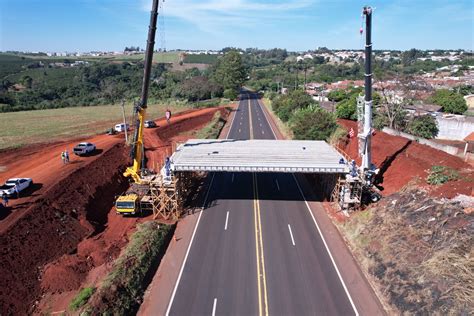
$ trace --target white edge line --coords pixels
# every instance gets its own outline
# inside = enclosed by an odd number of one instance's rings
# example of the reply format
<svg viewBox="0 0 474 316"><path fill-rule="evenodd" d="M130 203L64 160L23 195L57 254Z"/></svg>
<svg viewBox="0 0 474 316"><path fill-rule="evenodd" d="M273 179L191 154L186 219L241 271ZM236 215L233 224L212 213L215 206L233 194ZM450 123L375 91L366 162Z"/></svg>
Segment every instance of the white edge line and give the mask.
<svg viewBox="0 0 474 316"><path fill-rule="evenodd" d="M207 202L208 197L212 186L215 175L215 173L214 172L207 192L205 198L204 202L193 232L190 243L186 252L185 257L178 276L169 304L165 315L168 316L178 287L187 259L189 253L199 224L204 208ZM230 127L226 136L226 139L228 139L231 130L233 126L236 114L235 112L230 126ZM240 106L240 100L238 105L237 110Z"/></svg>
<svg viewBox="0 0 474 316"><path fill-rule="evenodd" d="M212 316L215 316L216 306L217 302L217 298L214 298L212 313Z"/></svg>
<svg viewBox="0 0 474 316"><path fill-rule="evenodd" d="M232 122L230 123L230 127L227 133L226 138L227 140L228 138L231 130L235 119L236 114L237 116L237 111L235 111L235 112L232 118ZM240 100L239 103L236 110L241 106L240 105Z"/></svg>
<svg viewBox="0 0 474 316"><path fill-rule="evenodd" d="M314 216L306 199L297 179L293 173L292 175L304 200L308 210L319 233L336 271L345 291L345 292L348 297L353 309L355 312L356 316L359 316L359 314L345 283L343 280L341 275L327 244L318 224ZM272 132L276 140L276 135L266 113L266 109L263 109L258 99L257 102L260 106L266 118Z"/></svg>
<svg viewBox="0 0 474 316"><path fill-rule="evenodd" d="M293 246L295 246L295 243L291 228L290 224L288 224L288 227L290 234Z"/></svg>
<svg viewBox="0 0 474 316"><path fill-rule="evenodd" d="M303 198L307 207L308 211L310 214L320 235L334 267L340 280L342 284L346 294L351 304L356 316L360 315L359 314L350 294L342 277L337 266L330 250L327 244L318 224L311 210L309 205L299 184L294 174L292 174L294 179Z"/></svg>
<svg viewBox="0 0 474 316"><path fill-rule="evenodd" d="M214 172L204 201L204 202L195 227L192 235L191 240L188 246L182 266L181 266L177 281L176 282L171 298L169 302L167 310L165 315L168 316L172 305L174 300L175 295L181 278L190 250L198 227L201 217L204 211L204 208L207 202L208 197L212 187L213 181L215 176Z"/></svg>
<svg viewBox="0 0 474 316"><path fill-rule="evenodd" d="M228 222L229 215L229 211L227 211L225 225L224 229L227 230Z"/></svg>
<svg viewBox="0 0 474 316"><path fill-rule="evenodd" d="M276 141L277 139L277 138L272 126L272 124L271 124L266 112L266 109L263 109L261 104L260 103L260 102L257 98L257 103L260 107L262 111L263 112L268 124L269 125L275 139Z"/></svg>

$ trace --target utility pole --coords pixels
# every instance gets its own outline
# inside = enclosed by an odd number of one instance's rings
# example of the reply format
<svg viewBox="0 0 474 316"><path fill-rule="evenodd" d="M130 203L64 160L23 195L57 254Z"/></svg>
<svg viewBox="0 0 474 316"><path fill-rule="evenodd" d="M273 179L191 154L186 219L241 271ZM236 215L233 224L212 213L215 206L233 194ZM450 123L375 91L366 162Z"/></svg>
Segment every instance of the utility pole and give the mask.
<svg viewBox="0 0 474 316"><path fill-rule="evenodd" d="M124 110L125 105L125 101L123 98L121 103L123 118L123 122L125 130L125 140L127 144L128 142L128 131L126 122L125 109Z"/></svg>
<svg viewBox="0 0 474 316"><path fill-rule="evenodd" d="M364 129L363 136L365 139L364 153L362 159L362 166L361 166L363 170L371 170L371 137L372 125L371 127L372 119L372 69L371 65L372 45L371 35L372 19L372 8L367 6L363 8L363 15L365 15L366 21L366 33L365 56L365 93L364 116Z"/></svg>

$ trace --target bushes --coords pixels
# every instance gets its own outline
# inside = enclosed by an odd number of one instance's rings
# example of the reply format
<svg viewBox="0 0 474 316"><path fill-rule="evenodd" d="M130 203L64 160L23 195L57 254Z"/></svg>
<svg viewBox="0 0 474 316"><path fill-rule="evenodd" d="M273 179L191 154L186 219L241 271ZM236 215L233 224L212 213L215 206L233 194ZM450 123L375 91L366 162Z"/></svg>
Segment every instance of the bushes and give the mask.
<svg viewBox="0 0 474 316"><path fill-rule="evenodd" d="M467 110L467 106L466 102L461 94L445 89L438 89L435 93L431 98L432 102L439 105L443 107L443 111L448 113L461 114Z"/></svg>
<svg viewBox="0 0 474 316"><path fill-rule="evenodd" d="M346 99L336 105L336 116L339 118L352 120L356 120L357 118L357 95L353 94L349 99Z"/></svg>
<svg viewBox="0 0 474 316"><path fill-rule="evenodd" d="M282 121L287 123L293 134L295 139L304 140L328 140L337 127L336 121L334 115L321 108L310 96L299 90L296 90L287 95L275 96L272 102L272 109Z"/></svg>
<svg viewBox="0 0 474 316"><path fill-rule="evenodd" d="M330 92L329 92L327 96L330 101L339 102L347 98L347 94L344 90L340 89L337 89Z"/></svg>
<svg viewBox="0 0 474 316"><path fill-rule="evenodd" d="M314 105L307 108L296 110L289 122L289 124L294 134L296 140L323 140L327 141L331 135L337 128L337 124L334 116L330 113L320 108L319 106Z"/></svg>
<svg viewBox="0 0 474 316"><path fill-rule="evenodd" d="M225 91L224 89L223 97L227 99L233 100L237 99L238 94L236 90L234 89L226 89Z"/></svg>
<svg viewBox="0 0 474 316"><path fill-rule="evenodd" d="M71 302L69 306L69 308L73 311L75 311L81 307L86 304L89 299L95 291L95 287L86 287L81 290L78 294Z"/></svg>
<svg viewBox="0 0 474 316"><path fill-rule="evenodd" d="M203 139L214 139L218 138L219 135L226 122L226 121L222 116L220 111L218 111L214 114L213 118L209 124L207 125L196 134L196 138Z"/></svg>
<svg viewBox="0 0 474 316"><path fill-rule="evenodd" d="M307 107L311 105L315 105L316 103L312 98L303 91L299 90L295 90L297 91L293 91L287 95L283 95L273 101L272 108L283 122L287 122L290 118L295 110L302 109Z"/></svg>
<svg viewBox="0 0 474 316"><path fill-rule="evenodd" d="M459 174L456 170L446 166L433 166L431 169L429 174L426 180L428 184L435 185L446 183L446 182L455 180L459 178Z"/></svg>
<svg viewBox="0 0 474 316"><path fill-rule="evenodd" d="M172 234L174 230L174 226L159 224L153 221L149 221L138 226L138 230L133 235L130 243L124 252L116 261L113 269L106 278L100 288L91 298L85 309L87 314L96 315L126 315L135 314L141 302L144 292L152 278L167 247Z"/></svg>
<svg viewBox="0 0 474 316"><path fill-rule="evenodd" d="M436 120L435 118L429 115L425 115L423 116L415 117L409 122L408 127L408 132L416 136L429 139L436 137L439 131Z"/></svg>

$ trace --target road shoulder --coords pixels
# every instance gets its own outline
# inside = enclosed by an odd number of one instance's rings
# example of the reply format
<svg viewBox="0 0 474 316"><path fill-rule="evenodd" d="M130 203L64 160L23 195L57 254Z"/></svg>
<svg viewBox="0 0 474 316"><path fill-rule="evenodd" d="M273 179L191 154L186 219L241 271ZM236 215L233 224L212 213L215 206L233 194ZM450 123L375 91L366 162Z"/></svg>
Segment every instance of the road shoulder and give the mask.
<svg viewBox="0 0 474 316"><path fill-rule="evenodd" d="M145 293L143 300L137 315L165 315L167 307L171 298L174 287L178 278L178 275L188 247L199 216L199 211L183 218L178 223L174 235L162 260L157 272Z"/></svg>

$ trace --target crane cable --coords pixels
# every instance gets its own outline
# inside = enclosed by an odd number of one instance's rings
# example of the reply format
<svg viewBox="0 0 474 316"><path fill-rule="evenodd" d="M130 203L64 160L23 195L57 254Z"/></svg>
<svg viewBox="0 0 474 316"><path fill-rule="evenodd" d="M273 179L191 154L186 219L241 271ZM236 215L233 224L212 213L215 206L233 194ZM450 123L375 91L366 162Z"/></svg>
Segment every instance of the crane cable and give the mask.
<svg viewBox="0 0 474 316"><path fill-rule="evenodd" d="M360 45L358 45L362 48L364 44L363 40L364 26L364 21L365 17L364 14L361 14L361 24L359 32L360 34Z"/></svg>
<svg viewBox="0 0 474 316"><path fill-rule="evenodd" d="M158 63L165 63L165 59L164 54L166 52L166 48L165 27L165 20L164 13L163 4L165 1L164 0L160 2L159 7L159 11L160 13L158 17L158 23L159 43L159 51L160 51Z"/></svg>

